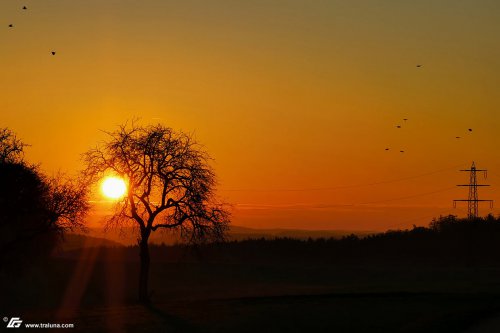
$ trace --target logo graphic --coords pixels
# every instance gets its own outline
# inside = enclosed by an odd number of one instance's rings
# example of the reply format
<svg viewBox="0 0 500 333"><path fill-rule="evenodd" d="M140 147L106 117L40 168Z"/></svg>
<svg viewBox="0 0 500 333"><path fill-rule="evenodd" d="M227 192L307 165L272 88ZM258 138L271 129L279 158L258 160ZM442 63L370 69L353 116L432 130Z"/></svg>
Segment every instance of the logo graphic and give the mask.
<svg viewBox="0 0 500 333"><path fill-rule="evenodd" d="M21 321L19 317L12 317L7 325L7 328L19 328L22 323L22 319Z"/></svg>

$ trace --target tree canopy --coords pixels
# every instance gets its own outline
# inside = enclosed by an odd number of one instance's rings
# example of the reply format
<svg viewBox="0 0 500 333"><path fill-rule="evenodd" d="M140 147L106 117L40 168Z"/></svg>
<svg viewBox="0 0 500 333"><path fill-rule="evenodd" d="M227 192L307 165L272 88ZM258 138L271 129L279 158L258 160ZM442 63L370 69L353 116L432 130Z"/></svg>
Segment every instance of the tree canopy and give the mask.
<svg viewBox="0 0 500 333"><path fill-rule="evenodd" d="M0 128L0 163L20 163L23 159L25 143L22 142L10 129L6 128Z"/></svg>
<svg viewBox="0 0 500 333"><path fill-rule="evenodd" d="M214 195L216 180L214 172L209 163L210 157L191 136L161 125L141 127L121 125L117 131L109 133L109 140L84 154L87 166L86 175L96 181L110 173L124 178L127 183L127 194L119 204L119 210L109 222L117 224L128 219L136 222L141 229L152 231L159 229L180 229L183 235L191 240L216 239L222 238L228 224L229 214L223 205L217 202Z"/></svg>

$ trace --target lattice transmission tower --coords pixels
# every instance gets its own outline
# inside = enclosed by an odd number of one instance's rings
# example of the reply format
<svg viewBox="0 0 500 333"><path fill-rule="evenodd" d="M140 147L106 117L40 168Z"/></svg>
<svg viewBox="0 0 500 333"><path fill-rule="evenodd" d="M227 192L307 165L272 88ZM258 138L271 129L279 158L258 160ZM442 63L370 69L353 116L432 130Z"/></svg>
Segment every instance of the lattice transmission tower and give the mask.
<svg viewBox="0 0 500 333"><path fill-rule="evenodd" d="M478 184L476 172L482 172L485 179L487 178L487 169L476 169L474 161L471 167L470 169L459 170L461 171L470 172L470 177L469 184L461 184L456 186L464 186L469 187L468 199L460 199L454 200L454 208L457 202L468 202L468 219L474 219L479 216L478 207L479 202L490 202L490 208L493 208L493 200L484 199L480 200L478 197L478 187L491 186L486 184Z"/></svg>

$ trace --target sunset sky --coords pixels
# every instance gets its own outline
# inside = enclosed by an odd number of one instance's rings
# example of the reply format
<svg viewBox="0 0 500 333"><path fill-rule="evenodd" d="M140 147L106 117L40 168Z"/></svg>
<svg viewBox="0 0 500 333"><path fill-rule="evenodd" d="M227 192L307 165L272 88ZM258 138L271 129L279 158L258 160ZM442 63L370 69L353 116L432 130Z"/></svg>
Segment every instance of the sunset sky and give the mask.
<svg viewBox="0 0 500 333"><path fill-rule="evenodd" d="M461 1L367 1L255 0L250 1L84 0L41 0L33 1L1 0L0 5L0 127L10 127L28 144L27 158L50 174L59 170L73 174L83 167L79 155L107 137L101 130L112 130L130 118L141 117L141 124L159 123L193 134L212 155L219 181L218 192L222 199L234 205L233 224L258 228L381 230L427 224L434 215L467 213L466 203L453 210L453 199L467 198L467 189L454 186L468 183L468 173L458 172L475 161L478 167L489 169L488 179L477 178L493 187L480 189L480 198L495 199L500 208L500 4L497 0ZM487 203L479 209L484 214L490 212Z"/></svg>

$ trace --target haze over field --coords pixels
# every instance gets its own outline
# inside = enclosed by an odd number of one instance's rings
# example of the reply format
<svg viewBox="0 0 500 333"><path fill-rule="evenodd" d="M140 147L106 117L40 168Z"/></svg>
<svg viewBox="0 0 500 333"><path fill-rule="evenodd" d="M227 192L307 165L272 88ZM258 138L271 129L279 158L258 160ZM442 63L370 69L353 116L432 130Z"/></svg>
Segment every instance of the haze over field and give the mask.
<svg viewBox="0 0 500 333"><path fill-rule="evenodd" d="M107 136L100 130L112 130L127 119L140 117L142 123L157 123L193 133L212 155L219 180L218 194L234 206L233 224L255 228L381 230L427 224L432 217L442 214L464 215L466 206L452 207L452 199L467 198L466 190L454 185L468 183L468 174L459 172L475 161L479 168L489 168L488 188L480 188L480 198L500 200L500 158L497 153L500 98L498 93L500 65L500 6L497 1L336 1L160 1L80 1L48 0L27 3L28 10L21 11L16 1L0 2L1 39L0 124L14 130L30 146L27 159L41 162L42 168L52 174L60 170L73 173L83 167L78 156ZM112 212L99 193L95 195L96 207L92 221Z"/></svg>

